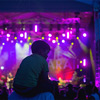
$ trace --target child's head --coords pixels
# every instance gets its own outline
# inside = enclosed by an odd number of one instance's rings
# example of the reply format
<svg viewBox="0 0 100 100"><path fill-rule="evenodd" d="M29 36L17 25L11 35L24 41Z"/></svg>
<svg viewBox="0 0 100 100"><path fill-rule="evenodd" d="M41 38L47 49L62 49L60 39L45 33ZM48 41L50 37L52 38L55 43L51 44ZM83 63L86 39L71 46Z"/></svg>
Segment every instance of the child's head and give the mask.
<svg viewBox="0 0 100 100"><path fill-rule="evenodd" d="M48 54L50 50L50 46L45 42L41 40L40 40L33 42L33 43L31 47L32 53L34 53L38 54L42 56L46 59L48 56Z"/></svg>

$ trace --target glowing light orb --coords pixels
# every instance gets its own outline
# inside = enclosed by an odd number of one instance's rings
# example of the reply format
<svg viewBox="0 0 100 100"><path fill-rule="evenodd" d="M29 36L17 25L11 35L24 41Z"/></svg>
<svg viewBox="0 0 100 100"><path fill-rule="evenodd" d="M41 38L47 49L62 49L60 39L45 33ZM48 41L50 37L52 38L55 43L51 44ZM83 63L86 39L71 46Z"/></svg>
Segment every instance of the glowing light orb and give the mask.
<svg viewBox="0 0 100 100"><path fill-rule="evenodd" d="M48 36L51 37L52 37L52 34L49 33Z"/></svg>
<svg viewBox="0 0 100 100"><path fill-rule="evenodd" d="M63 32L62 37L65 37L65 34Z"/></svg>
<svg viewBox="0 0 100 100"><path fill-rule="evenodd" d="M10 34L7 34L7 37L10 37Z"/></svg>
<svg viewBox="0 0 100 100"><path fill-rule="evenodd" d="M4 66L1 66L1 70L4 70Z"/></svg>
<svg viewBox="0 0 100 100"><path fill-rule="evenodd" d="M5 43L2 43L2 45L5 45Z"/></svg>
<svg viewBox="0 0 100 100"><path fill-rule="evenodd" d="M88 35L85 33L83 33L83 37L86 37Z"/></svg>
<svg viewBox="0 0 100 100"><path fill-rule="evenodd" d="M62 40L62 43L65 43L65 40Z"/></svg>
<svg viewBox="0 0 100 100"><path fill-rule="evenodd" d="M52 40L52 43L56 43L56 41L54 40Z"/></svg>
<svg viewBox="0 0 100 100"><path fill-rule="evenodd" d="M21 37L25 36L21 33L20 36Z"/></svg>

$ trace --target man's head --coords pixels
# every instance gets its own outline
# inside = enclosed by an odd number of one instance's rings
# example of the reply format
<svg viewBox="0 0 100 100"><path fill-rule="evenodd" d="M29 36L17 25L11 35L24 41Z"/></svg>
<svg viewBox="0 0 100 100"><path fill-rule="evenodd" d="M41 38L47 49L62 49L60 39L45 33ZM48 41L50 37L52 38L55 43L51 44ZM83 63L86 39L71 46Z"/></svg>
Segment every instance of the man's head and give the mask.
<svg viewBox="0 0 100 100"><path fill-rule="evenodd" d="M48 56L48 54L50 50L50 46L45 42L41 40L40 40L33 42L33 43L31 47L32 52L34 55L34 53L38 54L42 56L46 59Z"/></svg>

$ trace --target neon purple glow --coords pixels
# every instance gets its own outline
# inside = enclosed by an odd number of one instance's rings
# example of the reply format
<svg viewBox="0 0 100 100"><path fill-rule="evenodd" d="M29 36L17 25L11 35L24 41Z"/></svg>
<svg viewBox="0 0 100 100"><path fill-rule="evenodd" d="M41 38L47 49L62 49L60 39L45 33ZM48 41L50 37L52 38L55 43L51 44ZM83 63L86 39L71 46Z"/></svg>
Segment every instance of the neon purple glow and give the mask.
<svg viewBox="0 0 100 100"><path fill-rule="evenodd" d="M84 84L86 82L86 78L84 76L83 80Z"/></svg>
<svg viewBox="0 0 100 100"><path fill-rule="evenodd" d="M37 25L35 25L35 32L37 32Z"/></svg>
<svg viewBox="0 0 100 100"><path fill-rule="evenodd" d="M86 37L88 35L85 33L83 33L83 37Z"/></svg>
<svg viewBox="0 0 100 100"><path fill-rule="evenodd" d="M9 38L8 38L5 40L9 41Z"/></svg>
<svg viewBox="0 0 100 100"><path fill-rule="evenodd" d="M23 33L22 34L21 32L20 37L23 37Z"/></svg>
<svg viewBox="0 0 100 100"><path fill-rule="evenodd" d="M65 34L63 32L62 36L65 37Z"/></svg>
<svg viewBox="0 0 100 100"><path fill-rule="evenodd" d="M72 31L70 31L70 34L72 34Z"/></svg>
<svg viewBox="0 0 100 100"><path fill-rule="evenodd" d="M86 66L86 59L83 59L83 66Z"/></svg>
<svg viewBox="0 0 100 100"><path fill-rule="evenodd" d="M67 39L69 39L69 32L67 32Z"/></svg>
<svg viewBox="0 0 100 100"><path fill-rule="evenodd" d="M27 39L27 32L24 33L24 38Z"/></svg>
<svg viewBox="0 0 100 100"><path fill-rule="evenodd" d="M2 30L1 32L2 36L4 33Z"/></svg>
<svg viewBox="0 0 100 100"><path fill-rule="evenodd" d="M51 37L52 37L52 34L49 33L48 36Z"/></svg>
<svg viewBox="0 0 100 100"><path fill-rule="evenodd" d="M52 43L56 43L56 41L54 40L52 40Z"/></svg>
<svg viewBox="0 0 100 100"><path fill-rule="evenodd" d="M13 39L12 41L11 39L11 43L14 43Z"/></svg>
<svg viewBox="0 0 100 100"><path fill-rule="evenodd" d="M10 37L10 34L7 34L7 37Z"/></svg>
<svg viewBox="0 0 100 100"><path fill-rule="evenodd" d="M77 69L79 69L79 65L77 65Z"/></svg>
<svg viewBox="0 0 100 100"><path fill-rule="evenodd" d="M62 40L62 43L65 43L65 40Z"/></svg>

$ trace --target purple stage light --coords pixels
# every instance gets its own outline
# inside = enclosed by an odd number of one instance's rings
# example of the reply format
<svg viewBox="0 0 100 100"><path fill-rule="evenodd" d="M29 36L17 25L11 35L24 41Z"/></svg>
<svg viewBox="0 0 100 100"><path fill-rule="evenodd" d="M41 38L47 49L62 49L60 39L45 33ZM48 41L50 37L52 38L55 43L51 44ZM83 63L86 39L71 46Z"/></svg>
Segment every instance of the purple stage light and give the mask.
<svg viewBox="0 0 100 100"><path fill-rule="evenodd" d="M63 32L62 37L65 37L65 34Z"/></svg>
<svg viewBox="0 0 100 100"><path fill-rule="evenodd" d="M57 44L60 45L60 43Z"/></svg>
<svg viewBox="0 0 100 100"><path fill-rule="evenodd" d="M65 40L62 40L62 43L65 43Z"/></svg>
<svg viewBox="0 0 100 100"><path fill-rule="evenodd" d="M67 39L69 39L69 32L67 32Z"/></svg>
<svg viewBox="0 0 100 100"><path fill-rule="evenodd" d="M84 76L83 81L85 84L86 82L86 78Z"/></svg>
<svg viewBox="0 0 100 100"><path fill-rule="evenodd" d="M8 38L5 40L9 41L9 38Z"/></svg>
<svg viewBox="0 0 100 100"><path fill-rule="evenodd" d="M48 38L49 42L51 39L52 38Z"/></svg>
<svg viewBox="0 0 100 100"><path fill-rule="evenodd" d="M70 34L72 34L72 31L70 31Z"/></svg>
<svg viewBox="0 0 100 100"><path fill-rule="evenodd" d="M20 37L23 37L23 33L22 34L21 32Z"/></svg>
<svg viewBox="0 0 100 100"><path fill-rule="evenodd" d="M7 34L7 37L10 37L10 34Z"/></svg>
<svg viewBox="0 0 100 100"><path fill-rule="evenodd" d="M51 37L52 37L52 34L49 33L48 36Z"/></svg>
<svg viewBox="0 0 100 100"><path fill-rule="evenodd" d="M5 45L5 43L2 43L2 45Z"/></svg>
<svg viewBox="0 0 100 100"><path fill-rule="evenodd" d="M1 31L2 36L4 33L4 31Z"/></svg>
<svg viewBox="0 0 100 100"><path fill-rule="evenodd" d="M11 39L11 43L14 43L13 39L12 41Z"/></svg>
<svg viewBox="0 0 100 100"><path fill-rule="evenodd" d="M56 43L56 41L54 40L52 40L52 43Z"/></svg>
<svg viewBox="0 0 100 100"><path fill-rule="evenodd" d="M24 33L24 38L27 39L27 32Z"/></svg>
<svg viewBox="0 0 100 100"><path fill-rule="evenodd" d="M83 66L86 66L86 59L83 59Z"/></svg>
<svg viewBox="0 0 100 100"><path fill-rule="evenodd" d="M20 39L20 43L23 43L22 39L21 41Z"/></svg>
<svg viewBox="0 0 100 100"><path fill-rule="evenodd" d="M83 33L83 37L86 37L88 35L85 33Z"/></svg>
<svg viewBox="0 0 100 100"><path fill-rule="evenodd" d="M4 70L4 66L1 66L1 70Z"/></svg>
<svg viewBox="0 0 100 100"><path fill-rule="evenodd" d="M35 25L35 32L37 32L37 25Z"/></svg>

